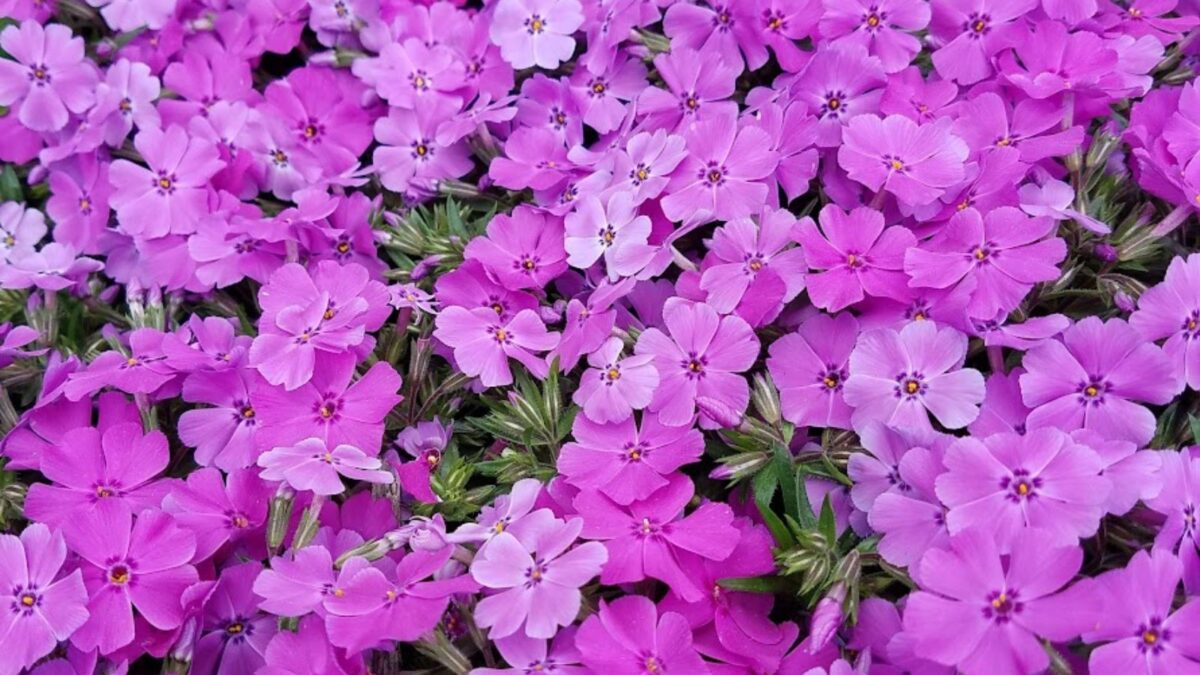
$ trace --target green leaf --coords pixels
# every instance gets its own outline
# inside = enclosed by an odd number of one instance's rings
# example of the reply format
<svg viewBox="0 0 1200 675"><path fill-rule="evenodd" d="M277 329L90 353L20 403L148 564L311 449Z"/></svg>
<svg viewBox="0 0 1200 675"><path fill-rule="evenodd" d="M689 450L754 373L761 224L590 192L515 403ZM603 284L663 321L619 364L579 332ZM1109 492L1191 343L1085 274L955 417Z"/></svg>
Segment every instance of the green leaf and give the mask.
<svg viewBox="0 0 1200 675"><path fill-rule="evenodd" d="M1192 437L1193 444L1200 444L1200 419L1190 413L1188 416L1189 427Z"/></svg>
<svg viewBox="0 0 1200 675"><path fill-rule="evenodd" d="M770 508L769 504L765 505L761 502L756 501L756 505L764 521L772 535L778 548L785 549L793 547L796 543L789 529Z"/></svg>
<svg viewBox="0 0 1200 675"><path fill-rule="evenodd" d="M818 521L818 529L828 542L832 543L837 541L836 528L836 521L829 494L826 494L822 504Z"/></svg>
<svg viewBox="0 0 1200 675"><path fill-rule="evenodd" d="M767 577L732 577L718 580L718 585L725 589L755 593L767 593L776 594L789 589L791 585L787 580L774 576Z"/></svg>
<svg viewBox="0 0 1200 675"><path fill-rule="evenodd" d="M4 170L0 173L0 201L7 201L24 202L24 193L19 179L12 165L4 165Z"/></svg>

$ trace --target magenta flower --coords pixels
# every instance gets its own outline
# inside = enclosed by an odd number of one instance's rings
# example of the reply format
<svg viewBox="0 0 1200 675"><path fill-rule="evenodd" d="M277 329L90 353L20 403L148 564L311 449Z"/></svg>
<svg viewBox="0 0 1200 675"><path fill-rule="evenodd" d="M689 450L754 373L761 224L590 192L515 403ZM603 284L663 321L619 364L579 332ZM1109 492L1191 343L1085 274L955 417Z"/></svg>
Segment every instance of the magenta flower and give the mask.
<svg viewBox="0 0 1200 675"><path fill-rule="evenodd" d="M627 505L651 495L669 484L671 476L682 466L698 460L704 449L703 438L699 431L688 426L671 427L662 425L654 415L644 415L639 429L632 417L615 424L598 424L583 416L576 416L573 428L574 441L563 446L557 465L559 471L567 481L583 490L598 490L620 505Z"/></svg>
<svg viewBox="0 0 1200 675"><path fill-rule="evenodd" d="M1200 459L1194 453L1194 449L1185 451L1153 453L1161 459L1160 479L1161 490L1146 500L1146 507L1166 517L1155 539L1156 548L1176 553L1182 566L1183 581L1188 592L1194 595L1200 588L1200 527L1196 524L1200 517Z"/></svg>
<svg viewBox="0 0 1200 675"><path fill-rule="evenodd" d="M257 413L251 404L250 393L258 381L254 371L243 367L216 371L200 371L189 375L183 384L182 396L185 401L206 403L213 406L188 410L179 417L177 430L181 441L195 449L194 460L202 466L215 466L226 471L253 465L255 458L254 436L258 425Z"/></svg>
<svg viewBox="0 0 1200 675"><path fill-rule="evenodd" d="M21 350L21 348L38 340L40 336L37 330L26 326L14 326L6 322L0 325L0 368L6 367L19 358L29 358L44 355L48 350L46 349Z"/></svg>
<svg viewBox="0 0 1200 675"><path fill-rule="evenodd" d="M258 447L262 449L290 446L311 438L323 439L327 449L350 445L371 456L378 453L381 443L385 416L404 398L397 393L402 383L400 375L386 362L378 362L356 381L351 384L354 368L353 359L342 359L317 366L311 381L290 393L278 387L260 386L251 391L251 403L260 425L255 436Z"/></svg>
<svg viewBox="0 0 1200 675"><path fill-rule="evenodd" d="M600 133L607 133L618 129L626 115L628 102L637 99L639 94L647 88L646 68L640 59L614 57L606 67L596 74L584 69L576 70L571 79L571 90L581 110L583 122Z"/></svg>
<svg viewBox="0 0 1200 675"><path fill-rule="evenodd" d="M854 44L862 46L871 54L879 58L886 72L894 73L904 69L921 48L920 41L910 33L926 28L930 19L930 10L927 4L918 0L889 0L882 2L870 0L857 0L847 3L824 0L825 11L818 26L822 37L830 39L830 44Z"/></svg>
<svg viewBox="0 0 1200 675"><path fill-rule="evenodd" d="M567 266L564 244L564 226L562 220L527 206L519 206L510 215L498 214L488 224L486 237L475 238L467 245L464 256L470 260L478 260L499 283L510 290L542 287L566 270Z"/></svg>
<svg viewBox="0 0 1200 675"><path fill-rule="evenodd" d="M377 457L369 456L363 450L350 445L342 444L330 449L321 438L308 438L290 447L278 446L260 455L256 463L264 469L260 475L267 480L284 481L296 490L310 490L319 495L340 494L344 489L340 476L373 483L387 484L393 481L393 474L381 469L382 463Z"/></svg>
<svg viewBox="0 0 1200 675"><path fill-rule="evenodd" d="M746 125L739 129L736 116L723 115L707 121L697 123L686 132L688 155L675 171L662 202L663 213L673 221L689 221L695 218L726 220L749 216L758 211L767 200L768 188L763 181L772 174L778 163L778 155L771 148L772 144L769 135L759 127Z"/></svg>
<svg viewBox="0 0 1200 675"><path fill-rule="evenodd" d="M489 35L492 43L500 47L502 58L518 70L536 66L547 69L554 69L562 62L570 59L576 45L572 36L583 23L584 18L579 0L499 0L492 17Z"/></svg>
<svg viewBox="0 0 1200 675"><path fill-rule="evenodd" d="M1118 64L1118 53L1109 47L1100 36L1088 31L1071 31L1062 23L1055 21L1041 21L1033 25L1026 36L1014 41L1013 50L1004 52L999 59L1001 74L1012 84L1034 99L1046 99L1064 92L1092 93L1114 87L1111 79Z"/></svg>
<svg viewBox="0 0 1200 675"><path fill-rule="evenodd" d="M1031 429L1026 435L998 434L980 440L973 437L959 439L947 451L944 460L947 471L937 479L937 494L949 509L947 520L950 531L955 534L972 527L985 527L1002 553L1014 549L1020 532L1029 527L1042 528L1045 537L1065 546L1096 533L1111 488L1108 480L1100 475L1103 465L1095 452L1057 429Z"/></svg>
<svg viewBox="0 0 1200 675"><path fill-rule="evenodd" d="M911 451L919 448L936 449L938 456L952 437L944 437L930 430L904 428L899 430L871 421L862 426L858 431L861 445L865 451L852 454L847 465L847 474L855 484L850 489L851 499L855 507L862 511L870 513L877 498L888 492L908 493L912 488L905 483L900 474L903 458Z"/></svg>
<svg viewBox="0 0 1200 675"><path fill-rule="evenodd" d="M714 635L722 648L753 661L763 672L777 672L780 659L779 644L787 639L789 647L796 636L784 626L777 626L768 617L774 600L770 595L733 591L719 585L723 578L764 576L773 572L772 539L764 527L745 522L740 525L738 543L733 553L723 561L713 561L690 555L680 558L684 569L700 587L709 591L693 602L686 602L671 592L660 603L661 611L678 613L687 619L698 639ZM701 644L698 649L707 656L714 656L707 644Z"/></svg>
<svg viewBox="0 0 1200 675"><path fill-rule="evenodd" d="M660 421L669 426L688 425L696 412L695 398L702 396L714 399L738 414L745 410L749 400L749 389L744 378L738 374L749 369L757 357L760 345L750 326L742 319L734 315L722 317L708 304L671 301L664 310L665 333L654 327L642 333L635 348L636 354L652 355L661 381L648 410L659 415ZM702 414L702 425L716 425L716 420Z"/></svg>
<svg viewBox="0 0 1200 675"><path fill-rule="evenodd" d="M37 483L31 486L25 502L26 516L59 528L91 511L124 510L134 512L158 506L168 490L168 482L154 479L167 467L170 458L166 436L157 430L144 435L139 423L120 423L102 430L89 426L68 430L59 442L44 448L41 457L40 470L54 485Z"/></svg>
<svg viewBox="0 0 1200 675"><path fill-rule="evenodd" d="M196 570L190 563L195 550L195 540L191 533L179 527L171 516L159 510L143 510L134 522L130 509L100 509L87 516L66 521L64 532L71 549L83 559L83 576L89 595L88 608L90 618L72 637L72 643L83 650L98 649L103 654L108 654L132 642L135 634L133 608L153 627L166 631L179 626L185 617L181 600L185 590L199 579Z"/></svg>
<svg viewBox="0 0 1200 675"><path fill-rule="evenodd" d="M1149 289L1139 297L1137 310L1129 317L1130 324L1149 340L1167 339L1163 346L1164 353L1175 365L1175 370L1192 390L1200 390L1200 253L1186 257L1176 257L1171 261L1162 283Z"/></svg>
<svg viewBox="0 0 1200 675"><path fill-rule="evenodd" d="M553 349L559 343L559 334L547 332L541 319L531 310L522 310L509 320L503 322L492 309L480 308L469 310L458 306L446 308L438 315L434 337L454 349L456 365L466 374L479 377L484 387L509 385L514 380L507 359L516 359L538 377L545 377L549 369L545 361L533 354Z"/></svg>
<svg viewBox="0 0 1200 675"><path fill-rule="evenodd" d="M538 306L537 299L525 292L508 290L491 279L480 262L468 260L454 270L438 278L435 287L437 300L443 307L460 306L468 309L481 308L491 309L500 321L510 321L521 310L536 310Z"/></svg>
<svg viewBox="0 0 1200 675"><path fill-rule="evenodd" d="M255 668L265 665L264 655L272 638L278 632L278 620L257 610L258 599L252 592L252 586L263 568L259 561L250 561L222 569L210 596L205 604L199 638L192 664L199 672L223 672L237 668Z"/></svg>
<svg viewBox="0 0 1200 675"><path fill-rule="evenodd" d="M1062 131L1062 107L1053 101L1021 100L1014 106L996 94L989 92L962 102L960 115L956 121L955 132L975 151L986 149L1016 148L1024 162L1035 162L1050 157L1064 156L1080 146L1083 139L1083 128L1076 125ZM1066 184L1053 181L1051 183L1070 189ZM1074 196L1073 192L1067 200L1068 206ZM1035 187L1027 183L1022 189Z"/></svg>
<svg viewBox="0 0 1200 675"><path fill-rule="evenodd" d="M1125 439L1144 446L1153 436L1155 425L1154 414L1136 402L1166 404L1183 387L1181 374L1162 350L1146 340L1126 322L1116 319L1105 322L1095 317L1087 317L1066 330L1060 339L1047 340L1027 352L1023 363L1028 372L1019 379L1025 404L1033 409L1028 418L1029 428L1054 426L1066 431L1084 428L1093 430L1110 439Z"/></svg>
<svg viewBox="0 0 1200 675"><path fill-rule="evenodd" d="M53 24L43 27L38 21L28 19L17 25L10 25L0 32L0 48L14 59L0 59L0 105L17 110L17 118L25 127L38 132L51 132L61 130L70 119L70 113L82 114L93 104L98 77L94 65L84 62L84 41L73 36L68 26Z"/></svg>
<svg viewBox="0 0 1200 675"><path fill-rule="evenodd" d="M780 391L782 412L785 418L798 426L810 426L849 429L852 410L845 402L843 392L848 374L848 362L858 336L858 322L851 314L843 313L832 317L822 314L815 314L799 326L798 331L785 336L771 345L767 366Z"/></svg>
<svg viewBox="0 0 1200 675"><path fill-rule="evenodd" d="M279 630L268 645L264 657L265 665L256 672L262 675L350 675L361 671L342 662L340 653L330 642L321 619L315 616L301 619L297 632Z"/></svg>
<svg viewBox="0 0 1200 675"><path fill-rule="evenodd" d="M513 483L510 493L499 496L490 506L482 508L477 522L462 524L455 533L455 541L474 541L485 542L504 532L509 532L522 541L532 541L534 534L547 522L547 518L553 517L548 509L534 509L535 504L543 490L543 484L536 479L526 478Z"/></svg>
<svg viewBox="0 0 1200 675"><path fill-rule="evenodd" d="M501 638L520 631L529 637L551 639L561 626L571 625L582 606L580 588L598 574L607 559L605 546L597 542L587 542L571 548L583 527L583 519L573 518L565 522L557 520L531 535L532 541L528 547L510 533L501 533L491 539L479 552L470 568L471 575L480 585L498 591L483 598L475 608L475 617L481 627L490 628L489 637Z"/></svg>
<svg viewBox="0 0 1200 675"><path fill-rule="evenodd" d="M751 70L760 67L767 61L767 53L756 28L755 6L727 0L706 0L703 4L677 3L669 8L664 18L664 32L671 40L672 45L677 44L685 48L717 54L726 63L741 67L742 59L740 51L746 51Z"/></svg>
<svg viewBox="0 0 1200 675"><path fill-rule="evenodd" d="M1182 571L1180 562L1166 551L1138 551L1124 569L1107 573L1096 580L1099 593L1098 604L1088 618L1095 618L1096 627L1083 635L1088 642L1110 641L1091 652L1088 664L1091 672L1119 672L1131 675L1149 675L1171 673L1186 673L1200 670L1200 648L1196 640L1196 628L1200 623L1200 600L1192 599L1173 611L1174 598Z"/></svg>
<svg viewBox="0 0 1200 675"><path fill-rule="evenodd" d="M635 582L650 577L663 581L679 596L690 603L711 589L702 589L682 568L678 559L686 551L706 559L719 561L727 558L736 546L738 535L732 524L733 514L726 504L705 502L685 517L682 511L694 494L693 482L683 475L674 475L667 485L645 498L623 507L597 491L584 490L574 500L575 507L584 520L582 537L603 541L609 555L601 575L602 584L612 585Z"/></svg>
<svg viewBox="0 0 1200 675"><path fill-rule="evenodd" d="M76 569L60 577L59 573L66 558L67 548L60 533L50 531L44 524L32 523L23 530L19 537L9 534L0 535L0 585L9 596L9 605L0 624L0 648L4 649L5 659L0 665L0 674L9 675L25 672L79 629L88 620L87 595L81 572Z"/></svg>
<svg viewBox="0 0 1200 675"><path fill-rule="evenodd" d="M796 239L802 246L809 269L822 271L809 274L805 280L809 296L815 305L831 312L837 312L860 301L867 295L904 301L908 299L906 275L902 271L904 252L917 244L915 238L909 229L900 226L884 227L884 218L880 212L864 207L859 207L848 213L831 204L824 207L819 214L819 226L810 218L802 219L797 226Z"/></svg>
<svg viewBox="0 0 1200 675"><path fill-rule="evenodd" d="M332 556L327 548L318 543L300 549L289 555L272 558L268 569L263 570L256 578L252 588L254 594L260 597L259 607L264 611L278 616L299 617L314 611L336 596L339 590L344 595L347 581L367 566L366 560L360 557L350 558L339 572L334 569Z"/></svg>
<svg viewBox="0 0 1200 675"><path fill-rule="evenodd" d="M604 203L594 197L585 198L565 219L565 247L568 265L586 270L603 257L605 269L611 281L636 274L649 262L655 251L647 242L651 229L650 217L639 214L629 192L616 192Z"/></svg>
<svg viewBox="0 0 1200 675"><path fill-rule="evenodd" d="M841 144L843 129L848 121L859 115L877 112L886 78L880 59L868 55L864 47L856 45L822 45L813 55L804 70L799 73L791 88L792 97L806 105L810 113L818 118L816 145L820 147L836 147Z"/></svg>
<svg viewBox="0 0 1200 675"><path fill-rule="evenodd" d="M414 460L401 463L399 453L389 452L387 458L403 488L418 499L428 503L437 502L437 497L430 487L430 478L440 465L445 451L448 447L453 430L453 423L443 424L436 415L431 421L423 421L414 426L403 429L397 436L395 444L404 450Z"/></svg>
<svg viewBox="0 0 1200 675"><path fill-rule="evenodd" d="M560 137L551 130L542 128L522 127L513 132L504 145L504 155L493 160L489 166L488 175L498 185L511 189L532 188L536 190L547 190L566 182L570 171L575 168Z"/></svg>
<svg viewBox="0 0 1200 675"><path fill-rule="evenodd" d="M437 129L455 107L451 101L443 98L420 100L413 109L391 108L388 116L375 122L375 136L382 145L374 151L373 162L382 182L388 189L402 193L418 192L429 193L436 191L438 181L462 177L474 167L467 145L457 141L450 144L443 144L437 140Z"/></svg>
<svg viewBox="0 0 1200 675"><path fill-rule="evenodd" d="M737 61L725 61L718 52L711 50L700 51L682 47L655 57L654 64L667 89L648 87L643 90L637 102L637 114L644 116L643 124L647 130L679 133L697 123L737 114L737 104L728 100L734 92L736 80L740 72ZM657 175L666 175L670 170L664 167Z"/></svg>
<svg viewBox="0 0 1200 675"><path fill-rule="evenodd" d="M44 213L36 209L26 208L24 204L17 202L2 202L0 206L0 230L3 234L0 238L0 260L5 261L18 258L38 245L47 232Z"/></svg>
<svg viewBox="0 0 1200 675"><path fill-rule="evenodd" d="M931 124L919 125L906 117L894 114L881 119L878 115L862 115L850 120L844 133L844 143L838 151L838 164L846 170L850 178L877 192L886 191L892 194L904 205L914 207L929 204L943 195L946 189L958 183L964 177L964 163L968 155L968 146L951 132L954 123L948 118L940 118Z"/></svg>
<svg viewBox="0 0 1200 675"><path fill-rule="evenodd" d="M649 133L645 132L634 134L627 141L624 151L617 156L613 177L627 190L631 191L634 203L639 204L659 196L669 183L669 177L686 155L684 138L661 129Z"/></svg>
<svg viewBox="0 0 1200 675"><path fill-rule="evenodd" d="M895 475L899 489L890 489L875 497L868 515L868 522L871 528L882 535L878 547L881 556L890 563L915 570L915 565L928 550L946 548L950 536L946 523L946 509L936 496L935 481L945 471L940 454L923 447L914 447L902 454Z"/></svg>
<svg viewBox="0 0 1200 675"><path fill-rule="evenodd" d="M261 290L259 300L264 311L259 321L260 332L249 349L249 364L257 369L268 382L293 390L305 384L314 375L314 364L330 359L341 359L348 348L356 347L368 340L365 333L379 328L391 312L387 288L382 283L372 280L366 268L356 264L340 265L333 261L322 261L310 272L295 262L279 268Z"/></svg>
<svg viewBox="0 0 1200 675"><path fill-rule="evenodd" d="M701 659L692 644L692 631L684 617L674 612L659 612L652 601L640 595L629 595L610 602L601 601L599 612L585 619L576 635L576 646L581 651L583 665L591 672L634 673L685 673L697 675L707 675L710 671L707 663Z"/></svg>
<svg viewBox="0 0 1200 675"><path fill-rule="evenodd" d="M915 642L915 653L944 665L954 666L967 675L985 674L1012 675L1040 672L1048 666L1048 658L1037 637L1062 640L1074 637L1072 615L1076 610L1068 593L1055 594L1075 576L1082 562L1082 550L1073 543L1064 545L1041 530L1031 528L1020 531L1006 569L987 529L977 527L952 537L949 550L933 549L921 560L920 575L923 590L910 594L905 610L904 628Z"/></svg>
<svg viewBox="0 0 1200 675"><path fill-rule="evenodd" d="M994 373L989 375L985 384L986 392L978 417L967 427L972 435L983 437L998 433L1011 433L1024 434L1026 430L1026 421L1029 411L1022 400L1019 382L1019 378L1025 371L1019 367L1007 373Z"/></svg>
<svg viewBox="0 0 1200 675"><path fill-rule="evenodd" d="M443 45L429 45L417 38L411 37L400 41L390 42L383 47L378 58L356 59L351 71L364 82L374 88L378 95L395 108L412 109L422 104L434 101L456 104L460 101L455 93L463 88L465 72L452 49Z"/></svg>
<svg viewBox="0 0 1200 675"><path fill-rule="evenodd" d="M197 221L208 212L209 187L208 182L224 165L214 145L197 137L190 136L182 127L172 126L163 131L153 127L141 129L134 139L135 146L149 167L142 167L126 160L117 160L110 166L110 179L115 189L110 198L122 230L127 234L152 238L172 234L188 234L196 230Z"/></svg>
<svg viewBox="0 0 1200 675"><path fill-rule="evenodd" d="M993 72L992 57L1010 44L1014 31L1021 25L1012 23L1038 6L1038 0L937 0L932 3L931 32L943 45L932 54L932 61L939 75L962 85L970 85L986 78Z"/></svg>
<svg viewBox="0 0 1200 675"><path fill-rule="evenodd" d="M151 74L150 68L145 63L133 63L125 59L120 59L109 68L102 83L97 87L96 104L89 113L89 123L103 129L104 141L111 146L120 146L135 124L139 129L162 126L154 101L160 96L160 81Z"/></svg>
<svg viewBox="0 0 1200 675"><path fill-rule="evenodd" d="M580 666L580 654L575 645L575 629L567 628L559 631L553 641L549 641L528 637L521 633L515 633L509 636L495 640L494 643L504 660L513 667L506 669L492 668L477 668L472 672L476 675L521 675L532 672L543 672L553 675L585 675L587 671Z"/></svg>
<svg viewBox="0 0 1200 675"><path fill-rule="evenodd" d="M734 220L717 229L711 241L710 250L715 263L704 268L699 287L707 293L706 302L720 313L735 312L755 325L760 325L774 318L786 303L794 299L804 289L804 274L807 268L801 248L789 246L795 231L796 218L786 210L764 209L756 223L746 217Z"/></svg>
<svg viewBox="0 0 1200 675"><path fill-rule="evenodd" d="M1047 218L1030 218L1014 207L1001 207L988 211L985 218L975 209L965 209L955 214L941 232L923 246L910 248L905 256L905 269L914 287L947 288L970 279L974 288L968 308L970 316L990 319L1001 313L1007 314L1017 307L1036 283L1058 279L1058 266L1066 256L1067 248L1063 240L1052 235L1057 231L1057 222Z"/></svg>
<svg viewBox="0 0 1200 675"><path fill-rule="evenodd" d="M24 289L33 287L49 291L59 291L81 284L90 273L104 269L105 264L92 258L79 256L71 246L54 242L43 245L39 250L24 249L16 251L10 258L8 266L0 265L0 282L8 289Z"/></svg>
<svg viewBox="0 0 1200 675"><path fill-rule="evenodd" d="M354 654L386 640L414 641L433 630L444 615L452 595L477 591L479 587L468 575L429 579L450 560L451 548L447 547L439 551L412 551L393 565L384 562L382 569L363 566L356 574L347 575L345 585L340 584L324 604L330 615L327 620L330 642Z"/></svg>
<svg viewBox="0 0 1200 675"><path fill-rule="evenodd" d="M915 321L900 330L879 329L863 334L850 357L850 377L845 381L844 399L855 410L852 417L855 427L872 420L899 427L924 429L930 427L928 411L944 426L951 429L962 428L974 420L985 393L983 376L976 370L962 367L967 347L966 336L951 327L939 328L927 321Z"/></svg>
<svg viewBox="0 0 1200 675"><path fill-rule="evenodd" d="M646 354L637 355L621 358L624 343L618 338L613 337L606 339L602 346L588 354L588 363L591 367L583 373L573 399L576 404L581 406L584 416L595 422L620 422L629 418L635 410L641 410L649 404L659 383L658 371L653 364L654 356Z"/></svg>
<svg viewBox="0 0 1200 675"><path fill-rule="evenodd" d="M266 520L271 489L253 470L241 469L230 472L226 480L217 469L210 468L195 470L187 476L186 483L169 492L162 501L163 510L173 515L178 525L196 535L196 560L206 559L228 542L237 545L244 545L257 552Z"/></svg>

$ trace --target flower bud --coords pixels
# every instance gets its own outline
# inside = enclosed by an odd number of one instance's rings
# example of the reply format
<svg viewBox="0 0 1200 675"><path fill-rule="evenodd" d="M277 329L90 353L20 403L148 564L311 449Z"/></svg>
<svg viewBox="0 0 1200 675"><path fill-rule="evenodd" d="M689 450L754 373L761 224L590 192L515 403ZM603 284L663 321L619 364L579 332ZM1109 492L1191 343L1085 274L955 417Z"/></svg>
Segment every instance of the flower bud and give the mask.
<svg viewBox="0 0 1200 675"><path fill-rule="evenodd" d="M759 373L754 376L751 394L752 401L756 410L765 422L771 425L778 425L782 419L779 393L768 373Z"/></svg>
<svg viewBox="0 0 1200 675"><path fill-rule="evenodd" d="M294 502L295 491L287 485L281 485L270 501L268 519L266 532L268 548L272 551L278 550L286 536L289 527L291 514Z"/></svg>
<svg viewBox="0 0 1200 675"><path fill-rule="evenodd" d="M742 423L743 415L723 402L714 398L701 396L696 398L696 405L701 413L725 428L738 428Z"/></svg>
<svg viewBox="0 0 1200 675"><path fill-rule="evenodd" d="M719 466L710 473L709 477L715 480L741 480L756 474L771 461L771 457L767 452L748 452L740 453L721 458Z"/></svg>
<svg viewBox="0 0 1200 675"><path fill-rule="evenodd" d="M845 599L846 589L845 584L838 582L830 590L819 602L812 615L810 625L810 641L807 649L810 654L816 653L827 646L832 640L845 618L842 606Z"/></svg>

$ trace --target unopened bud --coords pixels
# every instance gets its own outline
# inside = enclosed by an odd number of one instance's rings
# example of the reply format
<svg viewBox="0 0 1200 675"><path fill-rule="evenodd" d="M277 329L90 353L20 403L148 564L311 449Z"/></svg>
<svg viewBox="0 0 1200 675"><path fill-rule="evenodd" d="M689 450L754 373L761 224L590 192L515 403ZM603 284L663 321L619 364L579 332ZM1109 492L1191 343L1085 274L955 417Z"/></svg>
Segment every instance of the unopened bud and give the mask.
<svg viewBox="0 0 1200 675"><path fill-rule="evenodd" d="M776 425L781 422L781 406L778 392L769 373L759 373L754 376L751 396L755 409L767 424Z"/></svg>
<svg viewBox="0 0 1200 675"><path fill-rule="evenodd" d="M289 527L295 493L293 489L286 485L281 485L275 495L271 498L266 532L268 549L272 551L277 551L285 538Z"/></svg>
<svg viewBox="0 0 1200 675"><path fill-rule="evenodd" d="M722 401L709 397L701 396L696 398L696 406L703 415L725 428L738 428L742 423L743 417L741 413L737 411Z"/></svg>
<svg viewBox="0 0 1200 675"><path fill-rule="evenodd" d="M765 452L745 452L732 455L719 459L720 465L710 473L709 477L715 480L741 480L756 474L770 462L771 456Z"/></svg>

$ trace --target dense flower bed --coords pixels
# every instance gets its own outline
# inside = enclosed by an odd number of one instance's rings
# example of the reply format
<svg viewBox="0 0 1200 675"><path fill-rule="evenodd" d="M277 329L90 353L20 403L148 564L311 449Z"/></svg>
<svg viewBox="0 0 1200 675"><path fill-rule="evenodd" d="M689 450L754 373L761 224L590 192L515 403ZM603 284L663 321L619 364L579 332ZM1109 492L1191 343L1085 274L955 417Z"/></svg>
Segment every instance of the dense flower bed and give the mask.
<svg viewBox="0 0 1200 675"><path fill-rule="evenodd" d="M469 673L1015 675L1200 674L1200 324L1200 98L1197 0L66 0L0 0L0 526L0 675L147 672L245 674Z"/></svg>

